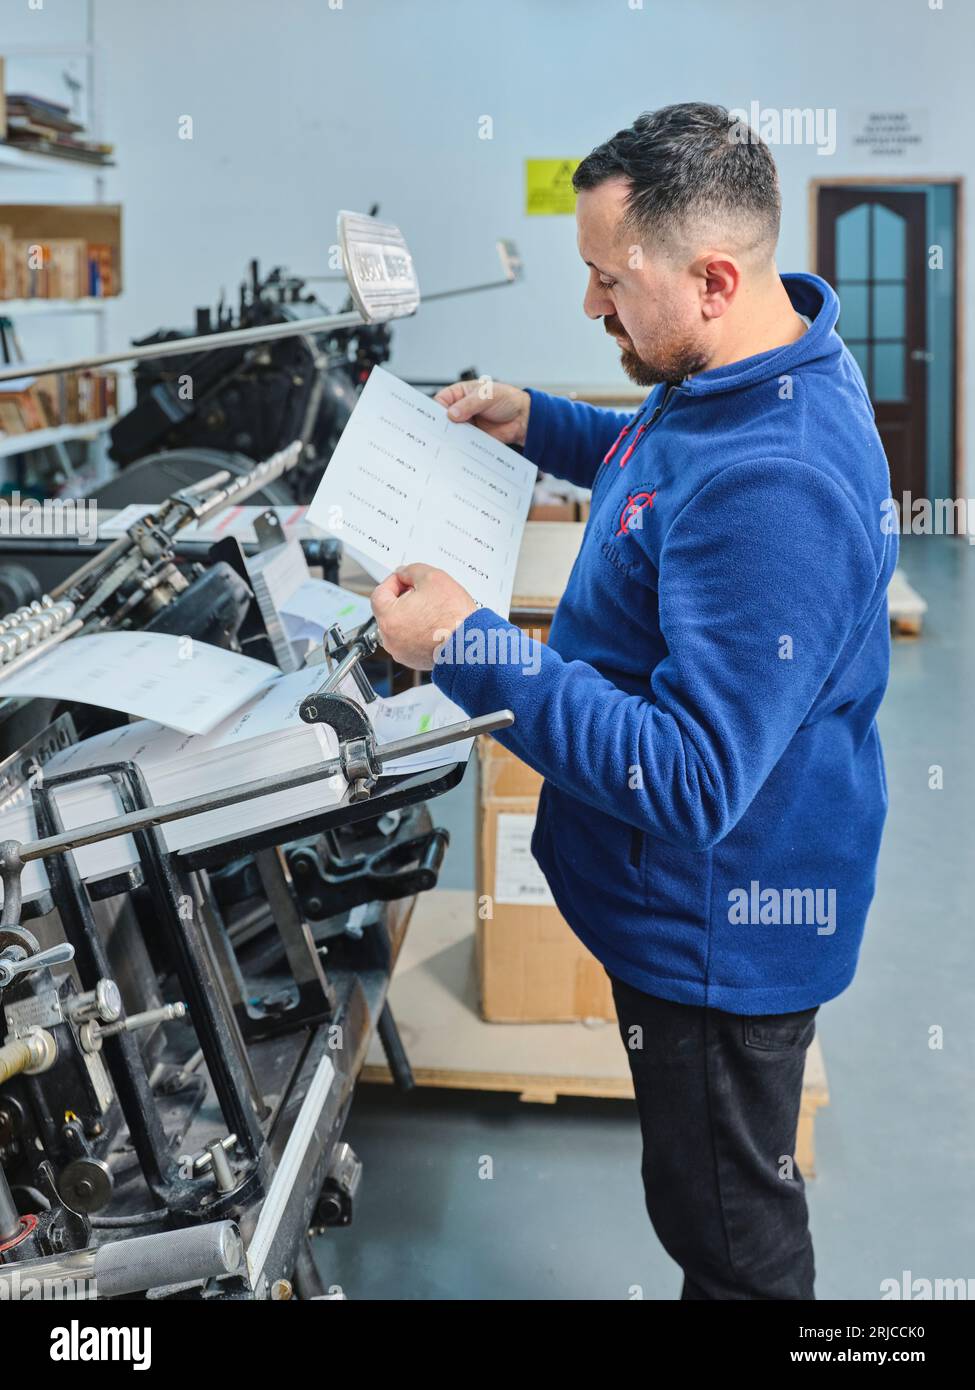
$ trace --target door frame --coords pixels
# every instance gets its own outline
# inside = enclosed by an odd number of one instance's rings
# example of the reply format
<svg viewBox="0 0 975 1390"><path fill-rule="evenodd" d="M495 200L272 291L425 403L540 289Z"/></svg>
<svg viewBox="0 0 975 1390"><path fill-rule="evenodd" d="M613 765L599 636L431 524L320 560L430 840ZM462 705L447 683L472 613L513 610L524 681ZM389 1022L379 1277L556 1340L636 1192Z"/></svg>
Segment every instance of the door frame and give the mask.
<svg viewBox="0 0 975 1390"><path fill-rule="evenodd" d="M909 191L911 187L949 185L954 189L954 211L953 324L954 361L952 439L952 486L953 500L963 495L965 474L964 461L964 335L963 326L964 304L964 179L960 176L939 176L921 175L912 177L879 175L849 176L810 179L808 200L810 264L814 272L818 274L818 207L820 190L829 187L844 188L883 186L896 190Z"/></svg>

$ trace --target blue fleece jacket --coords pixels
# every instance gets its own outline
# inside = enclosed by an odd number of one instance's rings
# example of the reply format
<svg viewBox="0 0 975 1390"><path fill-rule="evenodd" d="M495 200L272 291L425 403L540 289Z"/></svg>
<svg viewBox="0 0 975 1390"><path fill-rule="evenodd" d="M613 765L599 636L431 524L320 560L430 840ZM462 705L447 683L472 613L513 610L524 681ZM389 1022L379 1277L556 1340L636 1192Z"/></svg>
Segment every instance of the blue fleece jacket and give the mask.
<svg viewBox="0 0 975 1390"><path fill-rule="evenodd" d="M890 477L861 373L835 331L838 298L818 276L782 276L792 303L812 324L796 343L654 390L633 417L533 392L525 454L543 470L593 489L590 520L547 644L526 651L504 617L482 608L465 621L434 671L436 684L473 716L510 706L517 722L498 739L544 776L532 848L565 920L611 973L653 996L745 1014L799 1011L836 996L852 979L871 897L886 805L886 784L875 716L888 678L889 642L886 590L896 559L897 537L885 520Z"/></svg>

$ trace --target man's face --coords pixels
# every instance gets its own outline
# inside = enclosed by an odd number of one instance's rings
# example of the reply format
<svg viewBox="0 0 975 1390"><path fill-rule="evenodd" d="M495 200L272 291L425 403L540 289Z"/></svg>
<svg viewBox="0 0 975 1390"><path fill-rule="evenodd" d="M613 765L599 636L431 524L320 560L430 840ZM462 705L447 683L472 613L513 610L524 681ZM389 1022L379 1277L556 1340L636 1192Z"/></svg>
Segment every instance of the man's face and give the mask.
<svg viewBox="0 0 975 1390"><path fill-rule="evenodd" d="M576 210L579 251L590 270L583 309L590 318L602 318L606 329L620 347L622 367L634 383L646 387L662 381L677 382L706 367L709 357L701 311L699 283L684 266L657 255L651 262L652 248L637 245L634 233L621 230L628 184L624 179L614 179L578 194Z"/></svg>

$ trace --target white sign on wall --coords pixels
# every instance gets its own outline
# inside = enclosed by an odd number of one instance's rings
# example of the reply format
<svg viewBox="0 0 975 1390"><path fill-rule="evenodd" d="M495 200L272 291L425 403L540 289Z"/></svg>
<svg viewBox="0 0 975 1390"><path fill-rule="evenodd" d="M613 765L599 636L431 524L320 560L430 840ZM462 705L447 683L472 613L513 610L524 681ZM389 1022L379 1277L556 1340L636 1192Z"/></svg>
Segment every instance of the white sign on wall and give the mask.
<svg viewBox="0 0 975 1390"><path fill-rule="evenodd" d="M851 111L849 115L850 152L887 161L912 162L925 155L928 141L928 110L920 108L899 109L881 107Z"/></svg>

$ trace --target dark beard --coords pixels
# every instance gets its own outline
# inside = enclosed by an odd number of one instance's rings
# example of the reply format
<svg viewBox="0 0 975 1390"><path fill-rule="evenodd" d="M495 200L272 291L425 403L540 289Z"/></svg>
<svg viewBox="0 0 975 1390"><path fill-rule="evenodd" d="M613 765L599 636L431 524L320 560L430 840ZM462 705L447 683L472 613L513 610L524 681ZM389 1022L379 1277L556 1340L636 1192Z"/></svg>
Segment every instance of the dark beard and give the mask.
<svg viewBox="0 0 975 1390"><path fill-rule="evenodd" d="M626 375L638 386L649 387L659 383L678 385L687 377L704 370L708 360L699 347L689 345L670 354L667 358L645 361L635 353L621 348L621 364Z"/></svg>
<svg viewBox="0 0 975 1390"><path fill-rule="evenodd" d="M686 344L673 350L665 356L648 361L628 349L621 349L621 364L625 373L637 386L648 387L659 383L678 384L688 376L704 370L707 364L707 356L697 344ZM604 318L604 329L612 336L626 336L617 315L611 315Z"/></svg>

